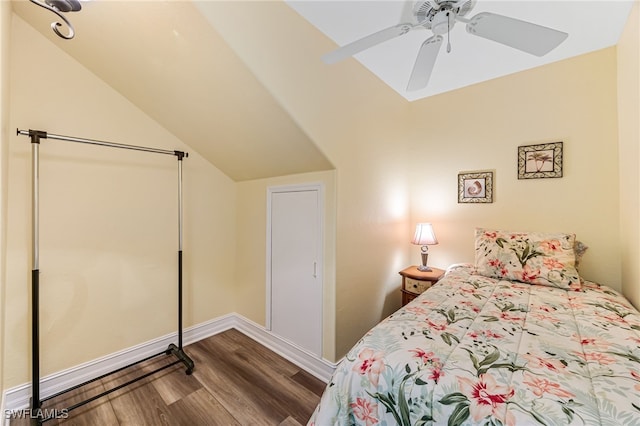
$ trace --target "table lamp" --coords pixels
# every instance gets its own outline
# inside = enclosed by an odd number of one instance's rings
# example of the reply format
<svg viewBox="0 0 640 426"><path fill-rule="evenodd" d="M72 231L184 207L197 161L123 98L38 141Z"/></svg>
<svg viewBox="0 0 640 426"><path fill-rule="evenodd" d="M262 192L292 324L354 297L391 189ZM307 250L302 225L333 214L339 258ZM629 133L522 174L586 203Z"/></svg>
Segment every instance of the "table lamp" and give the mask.
<svg viewBox="0 0 640 426"><path fill-rule="evenodd" d="M432 269L427 266L428 252L428 245L434 245L439 244L436 237L431 223L417 223L416 230L414 236L411 243L417 245L421 245L421 251L422 265L418 266L418 270L423 271L431 271Z"/></svg>

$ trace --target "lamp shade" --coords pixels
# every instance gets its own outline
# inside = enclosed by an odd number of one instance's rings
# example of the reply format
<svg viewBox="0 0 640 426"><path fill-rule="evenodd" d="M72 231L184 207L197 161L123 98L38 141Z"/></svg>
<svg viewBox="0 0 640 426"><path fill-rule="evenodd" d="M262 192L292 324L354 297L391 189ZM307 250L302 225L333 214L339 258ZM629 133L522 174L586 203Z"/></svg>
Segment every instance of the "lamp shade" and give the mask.
<svg viewBox="0 0 640 426"><path fill-rule="evenodd" d="M431 223L417 223L415 234L412 240L412 244L421 245L434 245L439 244L436 237Z"/></svg>

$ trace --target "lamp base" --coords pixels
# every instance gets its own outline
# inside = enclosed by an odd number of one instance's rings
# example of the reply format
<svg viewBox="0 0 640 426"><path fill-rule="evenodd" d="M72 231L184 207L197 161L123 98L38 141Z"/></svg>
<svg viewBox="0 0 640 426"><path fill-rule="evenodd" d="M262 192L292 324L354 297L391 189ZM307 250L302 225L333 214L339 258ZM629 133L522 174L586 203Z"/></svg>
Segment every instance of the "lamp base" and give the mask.
<svg viewBox="0 0 640 426"><path fill-rule="evenodd" d="M428 247L429 246L425 245L421 247L421 255L422 265L418 266L418 270L424 272L428 272L433 270L431 268L427 266L428 256Z"/></svg>

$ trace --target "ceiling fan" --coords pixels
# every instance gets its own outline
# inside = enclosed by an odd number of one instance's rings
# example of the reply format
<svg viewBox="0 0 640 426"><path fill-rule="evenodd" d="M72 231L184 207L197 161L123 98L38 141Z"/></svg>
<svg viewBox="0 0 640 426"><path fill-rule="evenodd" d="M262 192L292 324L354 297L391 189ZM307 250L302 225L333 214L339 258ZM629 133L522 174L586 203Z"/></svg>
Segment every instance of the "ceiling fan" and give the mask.
<svg viewBox="0 0 640 426"><path fill-rule="evenodd" d="M323 56L322 60L328 64L333 64L374 46L417 29L426 29L434 33L420 47L407 87L407 91L419 90L427 86L445 35L449 36L451 30L457 22L465 23L467 32L537 56L543 56L555 48L567 38L567 33L529 22L489 12L481 12L469 19L465 17L475 6L477 0L428 0L416 2L410 1L406 2L400 23L349 43ZM451 43L447 39L447 52L451 50Z"/></svg>

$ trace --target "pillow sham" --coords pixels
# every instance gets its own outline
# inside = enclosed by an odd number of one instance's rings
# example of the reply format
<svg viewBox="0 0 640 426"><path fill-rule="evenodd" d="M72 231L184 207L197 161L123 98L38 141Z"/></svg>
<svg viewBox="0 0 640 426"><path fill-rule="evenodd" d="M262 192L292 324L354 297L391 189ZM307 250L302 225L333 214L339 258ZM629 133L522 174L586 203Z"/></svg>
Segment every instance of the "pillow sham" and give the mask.
<svg viewBox="0 0 640 426"><path fill-rule="evenodd" d="M493 278L505 279L565 289L579 289L581 281L575 265L576 260L575 245L575 234L552 233L514 232L476 228L475 233L475 265L479 274Z"/></svg>

